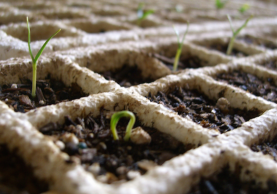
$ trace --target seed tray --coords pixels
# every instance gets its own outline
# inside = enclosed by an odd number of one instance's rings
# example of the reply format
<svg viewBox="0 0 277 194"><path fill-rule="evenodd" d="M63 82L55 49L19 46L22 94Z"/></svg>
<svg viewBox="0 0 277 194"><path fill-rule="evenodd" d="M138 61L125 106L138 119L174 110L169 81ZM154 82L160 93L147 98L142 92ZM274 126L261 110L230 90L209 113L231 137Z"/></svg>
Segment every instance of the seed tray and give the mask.
<svg viewBox="0 0 277 194"><path fill-rule="evenodd" d="M239 71L253 75L261 79L270 79L277 85L276 61L277 57L276 47L266 47L269 43L276 46L276 2L249 1L250 9L244 14L239 14L238 10L243 3L239 1L228 2L223 10L215 10L214 1L178 1L168 2L153 0L145 3L145 9L154 9L155 13L138 25L136 17L136 12L139 1L118 1L106 0L94 2L82 0L77 2L69 0L61 1L14 1L1 1L0 12L0 60L0 85L20 84L23 79L32 79L32 63L28 55L26 17L29 16L31 31L31 46L35 54L47 38L59 28L63 30L50 41L38 63L38 79L44 79L49 75L69 86L76 83L89 96L31 110L26 113L15 112L4 101L0 101L0 145L4 145L12 153L22 159L32 170L36 179L47 184L48 192L65 193L150 193L190 193L199 182L221 172L227 166L230 170L230 174L236 174L241 184L251 183L259 189L276 193L277 175L277 163L268 156L250 149L252 145L271 140L277 135L276 103L270 101L222 81L215 79L218 74ZM163 164L155 167L129 181L119 181L108 184L98 179L80 163L78 159L63 152L61 145L48 136L39 132L40 128L52 122L61 124L65 123L65 116L69 116L73 121L76 117L91 115L96 118L104 110L105 117L110 117L113 112L124 110L132 111L143 126L152 127L192 148L186 152L167 161ZM221 133L217 130L207 128L185 116L183 117L163 104L151 101L148 97L170 91L176 87L186 90L193 89L216 103L220 98L228 102L228 108L250 111L255 110L259 113L249 120L242 122L241 126ZM248 54L242 57L228 56L224 52L219 52L209 48L211 44L226 45L232 35L226 16L227 12L234 18L233 27L238 28L249 15L256 14L233 44L235 48ZM185 23L190 20L189 32L183 45L181 61L194 57L201 62L197 68L184 68L172 73L171 67L177 47L176 36L171 26L175 25L182 35L187 27ZM104 78L103 73L107 71L120 71L124 67L140 69L143 78L153 80L148 83L141 83L128 87L122 87L119 83ZM177 5L183 11L179 12L175 10ZM251 41L242 41L246 37L250 37ZM0 192L2 182L0 178Z"/></svg>

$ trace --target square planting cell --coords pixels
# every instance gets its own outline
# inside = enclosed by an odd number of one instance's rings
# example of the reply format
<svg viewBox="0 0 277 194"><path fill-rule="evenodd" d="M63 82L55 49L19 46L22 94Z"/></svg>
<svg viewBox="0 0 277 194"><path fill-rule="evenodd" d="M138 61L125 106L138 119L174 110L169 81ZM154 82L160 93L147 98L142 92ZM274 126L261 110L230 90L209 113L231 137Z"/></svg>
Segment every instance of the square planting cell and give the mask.
<svg viewBox="0 0 277 194"><path fill-rule="evenodd" d="M237 40L238 40L251 45L251 44L257 46L267 49L273 50L277 49L277 44L273 42L270 40L268 40L264 38L256 37L250 35L246 35L244 36L238 37Z"/></svg>
<svg viewBox="0 0 277 194"><path fill-rule="evenodd" d="M102 91L106 91L107 87L114 87L108 85L103 78L101 84L101 77L96 74L94 74L81 68L75 64L69 64L59 59L53 59L43 58L38 65L37 74L36 97L32 98L32 66L30 61L23 61L13 64L8 65L2 64L2 71L3 75L1 80L0 89L0 99L8 105L12 109L17 112L27 112L38 107L56 104L60 102L74 100L86 96L91 93L98 93ZM85 81L91 81L90 84L96 84L96 87L89 89ZM58 71L53 71L54 68ZM77 75L84 75L78 77Z"/></svg>
<svg viewBox="0 0 277 194"><path fill-rule="evenodd" d="M259 96L269 101L275 102L276 104L277 100L277 88L275 82L273 78L267 77L260 78L253 74L249 73L239 70L234 70L234 71L226 73L220 73L215 76L215 79L222 82L238 87L254 95Z"/></svg>
<svg viewBox="0 0 277 194"><path fill-rule="evenodd" d="M158 91L158 94L153 95L149 92L148 98L150 101L158 103L163 105L169 109L173 111L178 113L178 115L193 121L198 124L205 128L219 131L220 133L224 133L232 130L241 126L245 122L260 115L262 113L257 110L245 110L236 108L232 108L228 100L224 97L220 97L217 99L211 99L203 93L195 89L190 88L189 86L181 87L177 85L172 85L168 90L164 91Z"/></svg>

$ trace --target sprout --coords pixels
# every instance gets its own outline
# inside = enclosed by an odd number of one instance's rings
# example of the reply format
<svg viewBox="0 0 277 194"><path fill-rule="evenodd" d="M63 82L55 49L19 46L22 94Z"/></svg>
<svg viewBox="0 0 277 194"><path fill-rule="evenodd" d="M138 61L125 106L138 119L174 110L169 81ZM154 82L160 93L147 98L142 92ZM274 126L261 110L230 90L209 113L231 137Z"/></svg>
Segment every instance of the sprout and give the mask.
<svg viewBox="0 0 277 194"><path fill-rule="evenodd" d="M140 27L142 21L148 17L150 15L154 13L154 10L146 10L144 13L143 9L144 3L139 3L138 9L137 11L137 15L138 19L137 22Z"/></svg>
<svg viewBox="0 0 277 194"><path fill-rule="evenodd" d="M238 11L242 14L243 14L250 8L249 4L246 3L244 4L240 7Z"/></svg>
<svg viewBox="0 0 277 194"><path fill-rule="evenodd" d="M176 71L178 66L180 56L182 51L183 43L185 39L185 37L188 31L189 27L189 22L187 22L187 28L185 34L184 34L182 39L180 43L179 30L178 32L174 26L173 27L173 28L177 36L178 46L174 61L173 70L174 71Z"/></svg>
<svg viewBox="0 0 277 194"><path fill-rule="evenodd" d="M111 130L114 140L118 140L119 139L117 133L116 126L121 117L129 117L130 119L130 120L126 128L126 133L124 137L124 140L127 141L129 140L131 135L131 131L134 125L136 118L135 120L135 116L132 112L128 111L119 111L121 112L114 113L111 118L110 126Z"/></svg>
<svg viewBox="0 0 277 194"><path fill-rule="evenodd" d="M36 56L35 55L35 59L32 53L30 44L31 40L30 35L31 37L30 33L30 29L28 20L28 16L26 19L27 21L28 37L28 47L30 55L32 59L33 74L32 83L32 97L34 98L36 95L36 84L37 68L37 63L38 59L42 53L47 44L50 40L52 38L58 33L61 29L60 29L54 34L46 41L38 52Z"/></svg>
<svg viewBox="0 0 277 194"><path fill-rule="evenodd" d="M218 10L224 8L224 7L227 2L227 0L223 1L224 0L215 0L215 5Z"/></svg>
<svg viewBox="0 0 277 194"><path fill-rule="evenodd" d="M230 25L233 35L231 38L231 39L228 46L226 54L229 55L231 54L233 48L233 44L236 37L243 28L246 27L246 26L248 22L253 16L250 16L244 23L244 24L235 31L232 25L232 21L230 16L228 14L227 17L229 21Z"/></svg>

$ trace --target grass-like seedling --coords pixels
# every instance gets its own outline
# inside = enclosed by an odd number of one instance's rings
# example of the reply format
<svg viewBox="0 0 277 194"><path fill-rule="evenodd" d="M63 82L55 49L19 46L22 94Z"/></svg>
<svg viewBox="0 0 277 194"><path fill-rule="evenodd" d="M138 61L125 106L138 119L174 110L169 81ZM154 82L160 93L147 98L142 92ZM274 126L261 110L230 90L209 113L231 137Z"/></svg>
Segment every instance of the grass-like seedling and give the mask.
<svg viewBox="0 0 277 194"><path fill-rule="evenodd" d="M228 14L227 17L229 21L232 32L232 34L233 34L229 43L228 46L226 54L229 55L231 54L233 48L233 44L235 39L241 30L246 27L246 26L249 21L253 16L250 16L244 23L244 24L235 31L232 25L232 21L230 16Z"/></svg>
<svg viewBox="0 0 277 194"><path fill-rule="evenodd" d="M178 46L174 61L173 67L173 71L176 71L178 67L179 59L182 51L183 43L185 39L185 37L188 31L189 27L189 21L187 24L187 28L185 34L184 34L182 39L180 42L179 31L177 30L176 29L173 25L173 28L176 34L178 43Z"/></svg>
<svg viewBox="0 0 277 194"><path fill-rule="evenodd" d="M127 141L129 140L131 135L131 131L134 125L136 118L135 120L135 116L132 112L128 111L119 111L121 112L114 113L111 118L110 127L114 140L118 140L119 139L117 133L116 126L121 117L129 117L130 119L130 120L126 128L126 133L124 137L124 140Z"/></svg>
<svg viewBox="0 0 277 194"><path fill-rule="evenodd" d="M240 7L238 11L242 14L243 14L250 8L249 4L246 3L244 4Z"/></svg>
<svg viewBox="0 0 277 194"><path fill-rule="evenodd" d="M227 2L227 0L215 0L215 5L218 10L224 8L224 7Z"/></svg>
<svg viewBox="0 0 277 194"><path fill-rule="evenodd" d="M36 95L36 85L37 69L37 65L38 59L42 53L47 44L50 40L52 38L58 33L61 29L60 29L54 34L46 41L38 52L35 57L34 57L32 53L30 44L31 40L30 28L29 26L28 17L26 18L27 22L28 36L28 45L29 53L32 59L33 74L32 83L32 97L34 98Z"/></svg>
<svg viewBox="0 0 277 194"><path fill-rule="evenodd" d="M138 26L140 26L142 21L148 17L150 15L154 13L154 10L149 10L143 11L144 3L139 3L138 9L137 12L137 18L138 16L137 22Z"/></svg>

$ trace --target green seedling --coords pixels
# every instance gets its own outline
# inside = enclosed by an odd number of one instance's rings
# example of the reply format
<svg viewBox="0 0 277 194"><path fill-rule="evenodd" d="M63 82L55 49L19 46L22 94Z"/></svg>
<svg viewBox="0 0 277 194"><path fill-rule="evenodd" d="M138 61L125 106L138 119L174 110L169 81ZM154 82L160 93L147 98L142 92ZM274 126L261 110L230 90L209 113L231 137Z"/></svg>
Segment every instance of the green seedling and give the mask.
<svg viewBox="0 0 277 194"><path fill-rule="evenodd" d="M137 15L138 19L137 22L140 27L142 21L144 20L150 15L154 13L154 10L149 10L143 11L144 3L139 3L138 9L137 11Z"/></svg>
<svg viewBox="0 0 277 194"><path fill-rule="evenodd" d="M238 11L242 14L243 14L250 8L249 4L246 3L244 4L240 7Z"/></svg>
<svg viewBox="0 0 277 194"><path fill-rule="evenodd" d="M229 55L231 54L233 47L234 41L237 36L242 29L246 27L246 26L249 21L253 16L250 16L244 23L244 24L235 31L232 25L232 21L230 16L228 14L227 17L229 21L232 32L232 34L233 34L229 43L228 46L226 54Z"/></svg>
<svg viewBox="0 0 277 194"><path fill-rule="evenodd" d="M131 131L134 125L136 118L135 120L135 116L132 112L128 111L119 111L121 112L114 113L111 118L110 127L114 140L118 140L119 139L117 133L116 126L119 120L123 117L129 117L130 119L130 120L126 128L126 133L124 137L124 141L128 141L129 140L131 135Z"/></svg>
<svg viewBox="0 0 277 194"><path fill-rule="evenodd" d="M178 46L174 61L173 67L173 71L176 71L178 67L179 59L182 51L183 43L185 39L185 37L188 31L189 27L189 21L187 24L187 28L185 34L184 34L182 39L180 42L179 31L177 30L176 29L173 25L173 28L176 34L178 43Z"/></svg>
<svg viewBox="0 0 277 194"><path fill-rule="evenodd" d="M29 26L28 17L26 18L27 22L28 36L28 45L29 53L32 59L33 74L32 83L32 97L34 98L36 95L36 85L37 69L37 65L38 59L42 53L47 44L50 40L52 38L58 33L61 29L60 29L54 34L46 41L38 52L35 57L34 57L32 53L30 44L31 40L30 28Z"/></svg>
<svg viewBox="0 0 277 194"><path fill-rule="evenodd" d="M225 0L215 0L215 5L218 10L224 8L224 7L227 2L227 0L223 1Z"/></svg>

